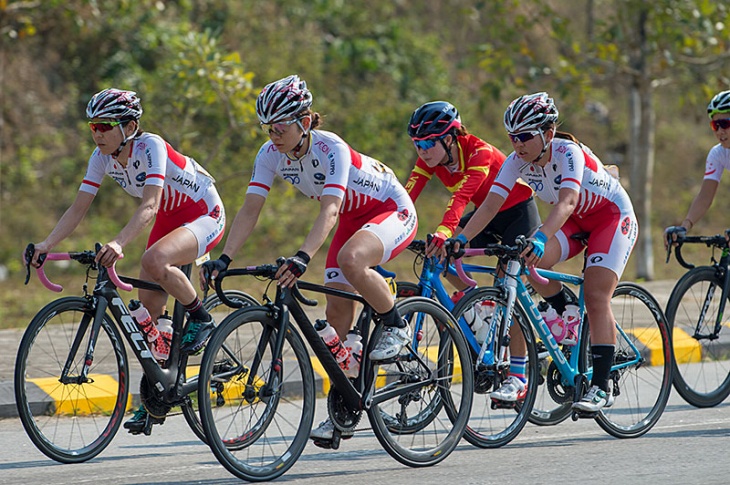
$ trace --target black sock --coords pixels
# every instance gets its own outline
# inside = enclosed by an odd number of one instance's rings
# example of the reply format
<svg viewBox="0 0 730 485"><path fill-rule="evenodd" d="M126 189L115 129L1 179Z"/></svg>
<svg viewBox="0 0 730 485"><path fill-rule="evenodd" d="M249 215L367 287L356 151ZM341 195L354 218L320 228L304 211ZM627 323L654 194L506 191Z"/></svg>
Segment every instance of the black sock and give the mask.
<svg viewBox="0 0 730 485"><path fill-rule="evenodd" d="M556 311L559 316L561 316L565 310L567 304L569 303L567 297L567 293L564 287L555 295L549 297L545 297L544 300L552 306Z"/></svg>
<svg viewBox="0 0 730 485"><path fill-rule="evenodd" d="M615 345L610 345L600 344L598 345L592 345L591 350L593 362L593 374L591 384L597 386L607 392L609 391L608 384L610 369L613 363Z"/></svg>
<svg viewBox="0 0 730 485"><path fill-rule="evenodd" d="M394 327L403 328L407 325L400 316L395 305L394 305L392 309L386 313L380 314L380 319L384 326L389 327Z"/></svg>
<svg viewBox="0 0 730 485"><path fill-rule="evenodd" d="M184 307L189 314L191 320L200 321L207 321L211 318L208 313L203 306L201 301L197 296L194 301L188 305L184 305Z"/></svg>

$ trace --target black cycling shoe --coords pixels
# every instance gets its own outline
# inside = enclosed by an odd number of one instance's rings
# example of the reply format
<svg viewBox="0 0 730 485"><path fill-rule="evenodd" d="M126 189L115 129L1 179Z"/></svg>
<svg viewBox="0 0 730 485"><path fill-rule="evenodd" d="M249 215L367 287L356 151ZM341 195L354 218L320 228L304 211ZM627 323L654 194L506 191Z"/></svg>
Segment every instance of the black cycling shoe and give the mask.
<svg viewBox="0 0 730 485"><path fill-rule="evenodd" d="M135 410L133 417L124 423L124 428L127 429L130 434L144 434L147 436L151 435L152 425L157 424L163 424L165 421L165 417L159 418L150 415L146 410L142 404L136 412Z"/></svg>
<svg viewBox="0 0 730 485"><path fill-rule="evenodd" d="M213 318L210 316L208 321L189 320L187 329L182 339L181 351L192 355L199 353L203 348L210 337L215 327Z"/></svg>

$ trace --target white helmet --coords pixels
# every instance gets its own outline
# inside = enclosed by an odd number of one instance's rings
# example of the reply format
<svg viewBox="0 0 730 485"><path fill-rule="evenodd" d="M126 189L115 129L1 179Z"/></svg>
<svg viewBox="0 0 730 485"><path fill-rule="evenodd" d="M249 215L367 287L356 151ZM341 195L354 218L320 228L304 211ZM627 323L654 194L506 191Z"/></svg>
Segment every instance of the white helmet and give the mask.
<svg viewBox="0 0 730 485"><path fill-rule="evenodd" d="M113 88L108 88L94 95L87 105L86 112L88 119L101 118L110 118L122 121L139 120L143 112L139 98L136 96L136 92L121 90Z"/></svg>
<svg viewBox="0 0 730 485"><path fill-rule="evenodd" d="M302 80L296 75L292 75L283 79L276 81L265 86L259 95L256 102L256 113L261 123L272 123L295 115L311 107L312 103L312 97L311 93L306 86L306 82Z"/></svg>
<svg viewBox="0 0 730 485"><path fill-rule="evenodd" d="M724 91L719 93L714 96L708 105L707 110L709 117L712 118L715 114L722 113L730 113L730 90L728 91Z"/></svg>
<svg viewBox="0 0 730 485"><path fill-rule="evenodd" d="M559 114L558 110L553 101L546 92L541 92L533 94L524 95L512 101L505 112L504 117L504 125L508 133L516 133L533 130L539 130L546 125L557 122Z"/></svg>

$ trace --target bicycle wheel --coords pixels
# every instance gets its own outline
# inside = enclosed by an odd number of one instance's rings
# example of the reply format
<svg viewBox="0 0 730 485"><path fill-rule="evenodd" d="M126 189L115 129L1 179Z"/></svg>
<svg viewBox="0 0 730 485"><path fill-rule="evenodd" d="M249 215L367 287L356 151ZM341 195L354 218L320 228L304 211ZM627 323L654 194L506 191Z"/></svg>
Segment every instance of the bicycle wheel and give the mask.
<svg viewBox="0 0 730 485"><path fill-rule="evenodd" d="M602 429L617 438L633 438L643 435L653 427L660 418L669 397L672 385L672 357L669 330L663 313L653 296L640 286L630 283L618 284L611 301L612 311L617 322L618 332L613 365L609 381L614 398L613 406L603 408L595 418Z"/></svg>
<svg viewBox="0 0 730 485"><path fill-rule="evenodd" d="M527 385L525 397L508 406L501 402L492 401L489 394L500 387L503 380L507 377L509 369L509 351L498 364L494 353L503 332L500 327L503 323L500 317L507 304L503 291L492 287L481 287L470 292L462 299L454 310L455 317L460 318L468 311L475 311L474 307L486 301L494 302L495 313L488 325L492 326L488 338L490 342L483 361L474 365L472 371L475 375L474 399L470 418L464 435L465 439L475 446L483 448L491 448L503 446L513 440L527 423L533 408L538 387L539 366L531 364L538 361L534 337L527 317L519 305L515 305L512 316L512 333L519 330L524 337L527 349L527 366L525 372ZM481 348L472 348L472 357L476 359Z"/></svg>
<svg viewBox="0 0 730 485"><path fill-rule="evenodd" d="M281 366L272 366L271 361L280 357L271 354L276 338L275 322L268 307L256 306L238 310L223 321L214 333L204 352L198 390L200 413L208 443L219 462L230 472L239 478L251 481L271 480L282 475L295 463L307 443L314 415L315 397L314 375L307 351L300 336L292 326L288 328L280 358Z"/></svg>
<svg viewBox="0 0 730 485"><path fill-rule="evenodd" d="M87 382L61 382L61 376L75 342L79 344L73 360L69 361L68 378L72 379L79 376L86 361L86 351L94 313L87 299L79 297L66 297L49 303L33 319L24 334L19 347L15 367L15 396L20 419L27 433L37 448L50 458L63 463L77 463L89 460L105 449L117 432L125 411L132 404L128 392L128 362L122 339L110 316L105 314L94 348L94 357L90 364Z"/></svg>
<svg viewBox="0 0 730 485"><path fill-rule="evenodd" d="M688 403L698 407L712 407L725 400L730 393L730 331L723 328L715 335L715 325L720 317L723 327L727 326L719 311L722 295L723 279L713 267L699 267L688 272L679 280L673 290L667 305L666 316L672 331L672 337L674 361L674 386L677 391Z"/></svg>
<svg viewBox="0 0 730 485"><path fill-rule="evenodd" d="M438 303L423 297L410 297L397 302L398 311L413 328L418 324L412 343L394 362L375 365L373 371L378 377L368 414L375 436L387 452L401 463L414 467L430 466L442 461L456 448L466 426L472 402L473 384L473 375L470 371L471 360L466 342L451 314ZM370 340L368 352L373 348L382 330L381 326L373 334Z"/></svg>
<svg viewBox="0 0 730 485"><path fill-rule="evenodd" d="M199 417L197 396L192 394L185 397L180 407L183 415L190 428L199 439L207 444L206 437ZM213 293L206 298L203 302L203 306L213 317L217 325L221 322L236 309L223 304L217 294ZM198 355L184 355L181 362L185 369L185 380L197 379L202 358L202 354ZM226 290L225 293L230 300L240 302L246 307L259 305L259 302L252 296L242 291L236 290Z"/></svg>

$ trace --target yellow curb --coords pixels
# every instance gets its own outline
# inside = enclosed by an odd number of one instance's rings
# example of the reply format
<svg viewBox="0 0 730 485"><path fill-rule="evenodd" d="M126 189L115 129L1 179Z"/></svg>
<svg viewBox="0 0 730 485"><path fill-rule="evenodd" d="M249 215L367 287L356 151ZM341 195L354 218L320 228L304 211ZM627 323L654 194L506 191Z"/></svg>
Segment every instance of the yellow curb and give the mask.
<svg viewBox="0 0 730 485"><path fill-rule="evenodd" d="M454 378L452 382L457 383L462 382L462 369L460 359L456 354L455 359L454 368L453 372ZM426 350L426 355L428 359L432 362L436 363L438 359L438 353L439 349L437 345L433 346L429 346Z"/></svg>
<svg viewBox="0 0 730 485"><path fill-rule="evenodd" d="M674 356L677 364L696 362L701 361L702 355L700 343L681 328L675 328L672 335L672 343L674 351Z"/></svg>
<svg viewBox="0 0 730 485"><path fill-rule="evenodd" d="M82 386L61 384L57 377L28 379L43 390L55 403L54 413L61 415L78 415L109 414L113 411L118 395L118 383L112 376L101 374L90 374L89 378L94 382ZM132 396L129 394L125 411L130 409L132 405ZM94 402L94 409L91 408L90 402Z"/></svg>
<svg viewBox="0 0 730 485"><path fill-rule="evenodd" d="M331 382L329 377L324 368L319 360L316 356L311 356L310 359L314 372L323 380L322 389L324 395L328 395L331 386ZM378 368L378 376L376 379L376 388L380 388L386 385L386 381L385 372L382 368Z"/></svg>

